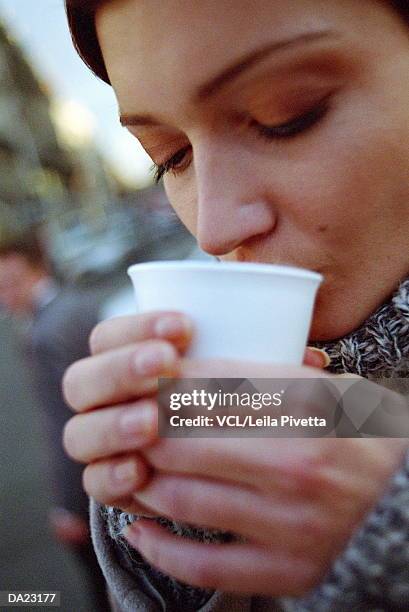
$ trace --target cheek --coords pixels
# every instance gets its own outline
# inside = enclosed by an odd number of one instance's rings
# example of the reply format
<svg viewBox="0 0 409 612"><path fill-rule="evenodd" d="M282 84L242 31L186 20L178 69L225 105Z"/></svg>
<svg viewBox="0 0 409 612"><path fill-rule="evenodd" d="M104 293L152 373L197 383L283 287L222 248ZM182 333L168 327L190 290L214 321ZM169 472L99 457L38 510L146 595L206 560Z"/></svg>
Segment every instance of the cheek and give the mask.
<svg viewBox="0 0 409 612"><path fill-rule="evenodd" d="M327 135L325 140L310 150L309 156L298 160L288 166L288 184L293 186L288 192L288 213L293 216L294 224L310 235L318 234L322 239L333 243L340 247L358 245L377 233L377 239L385 240L407 217L409 203L407 178L409 167L406 147L402 142L402 132L392 127L380 129L364 122L360 124L349 122L350 127L347 133L339 127Z"/></svg>
<svg viewBox="0 0 409 612"><path fill-rule="evenodd" d="M170 175L164 178L165 191L172 207L180 220L185 226L194 236L196 235L197 215L197 200L194 176L186 177L173 177Z"/></svg>

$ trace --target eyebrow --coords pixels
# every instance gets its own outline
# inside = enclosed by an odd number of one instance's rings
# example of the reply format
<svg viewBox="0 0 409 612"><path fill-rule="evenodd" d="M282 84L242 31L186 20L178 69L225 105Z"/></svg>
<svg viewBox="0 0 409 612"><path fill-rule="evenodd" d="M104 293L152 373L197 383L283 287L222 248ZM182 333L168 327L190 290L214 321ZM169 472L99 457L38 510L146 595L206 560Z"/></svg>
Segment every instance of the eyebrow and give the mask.
<svg viewBox="0 0 409 612"><path fill-rule="evenodd" d="M218 75L202 86L198 90L194 96L194 101L201 102L212 96L230 82L236 78L241 74L266 58L273 53L316 41L335 36L334 32L329 29L302 34L292 38L274 42L252 52L244 57L233 65L224 70ZM156 126L161 124L152 115L146 114L125 114L120 114L120 122L122 126Z"/></svg>

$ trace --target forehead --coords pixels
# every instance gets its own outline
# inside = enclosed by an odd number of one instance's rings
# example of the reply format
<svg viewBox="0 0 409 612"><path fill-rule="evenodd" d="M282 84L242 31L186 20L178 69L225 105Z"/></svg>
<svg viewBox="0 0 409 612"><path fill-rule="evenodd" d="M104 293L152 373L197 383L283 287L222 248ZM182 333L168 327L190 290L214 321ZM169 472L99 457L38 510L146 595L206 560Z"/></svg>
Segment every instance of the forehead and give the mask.
<svg viewBox="0 0 409 612"><path fill-rule="evenodd" d="M280 40L298 36L317 30L333 29L334 23L340 28L348 29L351 17L350 8L360 4L353 0L256 0L250 3L246 0L117 0L106 5L98 12L96 22L98 34L110 78L122 107L138 99L138 109L128 109L148 112L157 101L162 105L168 98L187 98L198 88L215 74L258 47L266 46Z"/></svg>

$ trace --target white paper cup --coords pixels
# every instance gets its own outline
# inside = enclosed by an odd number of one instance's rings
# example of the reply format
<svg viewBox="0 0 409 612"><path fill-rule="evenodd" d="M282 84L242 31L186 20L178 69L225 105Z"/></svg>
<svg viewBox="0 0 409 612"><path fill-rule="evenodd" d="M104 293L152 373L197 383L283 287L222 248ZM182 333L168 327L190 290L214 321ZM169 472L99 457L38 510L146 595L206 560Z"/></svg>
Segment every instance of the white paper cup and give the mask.
<svg viewBox="0 0 409 612"><path fill-rule="evenodd" d="M156 310L180 311L190 316L195 326L195 334L187 356L202 358L222 358L246 361L278 363L300 365L303 360L317 290L323 278L320 274L296 267L246 263L227 263L187 261L162 261L137 264L128 269L135 291L138 313Z"/></svg>

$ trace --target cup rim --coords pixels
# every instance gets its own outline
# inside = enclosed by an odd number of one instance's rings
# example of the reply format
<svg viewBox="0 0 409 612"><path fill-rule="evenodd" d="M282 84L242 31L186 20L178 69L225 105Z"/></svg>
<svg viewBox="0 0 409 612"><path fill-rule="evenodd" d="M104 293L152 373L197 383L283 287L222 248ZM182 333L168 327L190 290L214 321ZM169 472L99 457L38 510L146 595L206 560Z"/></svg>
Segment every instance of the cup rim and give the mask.
<svg viewBox="0 0 409 612"><path fill-rule="evenodd" d="M167 269L177 269L178 271L195 270L214 270L219 267L220 272L240 271L241 272L255 272L263 274L272 274L307 279L322 282L324 278L322 274L310 270L289 265L282 265L247 262L214 262L190 260L161 260L155 261L137 263L128 267L127 272L131 278L138 271L143 271Z"/></svg>

